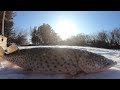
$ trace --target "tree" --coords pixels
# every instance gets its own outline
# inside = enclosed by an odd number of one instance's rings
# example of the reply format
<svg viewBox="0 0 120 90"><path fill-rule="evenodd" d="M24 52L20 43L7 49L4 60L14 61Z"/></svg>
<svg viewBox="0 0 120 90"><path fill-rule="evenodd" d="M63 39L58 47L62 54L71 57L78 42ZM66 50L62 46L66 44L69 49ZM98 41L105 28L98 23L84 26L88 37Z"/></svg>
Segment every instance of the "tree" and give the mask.
<svg viewBox="0 0 120 90"><path fill-rule="evenodd" d="M37 28L34 28L31 34L32 37L31 38L32 43L35 44L49 45L57 44L61 39L60 38L57 34L56 32L55 34L55 32L51 27L49 24L44 24L40 26L39 26L37 30L35 29Z"/></svg>
<svg viewBox="0 0 120 90"><path fill-rule="evenodd" d="M95 40L94 39L95 43L94 45L98 47L109 48L109 36L107 32L105 31L100 31L102 32L98 32L96 36L96 38L94 38Z"/></svg>
<svg viewBox="0 0 120 90"><path fill-rule="evenodd" d="M97 38L99 41L107 43L108 41L108 36L106 31L101 31L100 33L99 31Z"/></svg>
<svg viewBox="0 0 120 90"><path fill-rule="evenodd" d="M27 40L26 35L20 32L17 36L16 39L16 43L19 45L27 45L28 44Z"/></svg>
<svg viewBox="0 0 120 90"><path fill-rule="evenodd" d="M43 42L39 42L42 40L39 40L39 37L37 27L34 27L31 33L31 42L34 44L38 44Z"/></svg>
<svg viewBox="0 0 120 90"><path fill-rule="evenodd" d="M96 34L92 34L90 35L89 36L89 42L91 46L96 46L97 38L96 40L97 36Z"/></svg>
<svg viewBox="0 0 120 90"><path fill-rule="evenodd" d="M28 45L29 43L27 37L28 33L26 32L24 32L26 31L18 28L16 28L13 30L14 34L10 37L12 38L11 41L12 42L16 43L18 45Z"/></svg>
<svg viewBox="0 0 120 90"><path fill-rule="evenodd" d="M89 42L89 36L82 33L72 36L65 41L65 44L70 45L74 45L77 46L75 45L79 46L83 46L88 44Z"/></svg>
<svg viewBox="0 0 120 90"><path fill-rule="evenodd" d="M11 36L15 33L11 30L13 30L13 24L14 26L13 17L15 16L15 12L11 11L6 11L6 13L4 23L4 34L8 39L8 43L10 43L12 39ZM2 24L3 12L5 11L0 11L0 34L2 34Z"/></svg>
<svg viewBox="0 0 120 90"><path fill-rule="evenodd" d="M110 41L111 39L111 45L117 48L118 47L120 47L120 28L116 28L112 30L110 34L111 34Z"/></svg>

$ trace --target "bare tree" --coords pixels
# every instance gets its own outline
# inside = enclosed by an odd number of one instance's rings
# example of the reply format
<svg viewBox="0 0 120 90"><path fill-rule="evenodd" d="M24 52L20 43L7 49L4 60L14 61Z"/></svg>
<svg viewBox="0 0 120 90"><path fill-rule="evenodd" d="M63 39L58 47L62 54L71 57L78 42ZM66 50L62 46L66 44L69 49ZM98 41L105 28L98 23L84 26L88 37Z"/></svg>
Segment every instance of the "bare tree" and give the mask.
<svg viewBox="0 0 120 90"><path fill-rule="evenodd" d="M117 29L112 30L111 35L111 44L112 46L116 46L116 47L120 46L120 28L115 28Z"/></svg>

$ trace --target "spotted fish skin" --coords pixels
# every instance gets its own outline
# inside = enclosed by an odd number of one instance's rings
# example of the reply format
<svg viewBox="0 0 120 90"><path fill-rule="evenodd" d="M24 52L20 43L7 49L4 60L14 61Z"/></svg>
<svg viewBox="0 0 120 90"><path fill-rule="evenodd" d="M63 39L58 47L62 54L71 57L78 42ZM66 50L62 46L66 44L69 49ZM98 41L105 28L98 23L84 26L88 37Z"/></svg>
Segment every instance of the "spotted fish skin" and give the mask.
<svg viewBox="0 0 120 90"><path fill-rule="evenodd" d="M32 71L46 72L50 73L49 72L61 73L65 73L76 74L78 72L83 71L78 67L77 63L78 61L77 59L73 59L77 57L77 54L73 56L72 53L75 50L71 50L63 48L33 48L31 49L27 49L19 50L15 52L10 54L7 54L3 57L7 60L11 62L16 64L24 69Z"/></svg>
<svg viewBox="0 0 120 90"><path fill-rule="evenodd" d="M117 64L117 62L115 62L104 57L84 50L69 48L59 48L47 47L44 47L40 48L36 48L26 49L18 50L10 54L5 54L4 57L7 60L11 62L16 64L26 70L38 72L49 73L62 73L66 74L75 75L79 73L80 72L84 72L89 73L102 71L107 69Z"/></svg>

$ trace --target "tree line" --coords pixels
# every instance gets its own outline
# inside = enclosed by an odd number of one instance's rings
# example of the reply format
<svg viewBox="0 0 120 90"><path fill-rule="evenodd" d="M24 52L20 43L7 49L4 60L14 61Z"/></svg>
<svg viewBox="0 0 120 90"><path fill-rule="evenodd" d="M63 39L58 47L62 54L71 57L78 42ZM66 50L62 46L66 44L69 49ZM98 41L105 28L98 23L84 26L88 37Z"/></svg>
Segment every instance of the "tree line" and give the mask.
<svg viewBox="0 0 120 90"><path fill-rule="evenodd" d="M74 36L72 36L66 40L62 40L55 32L51 27L51 26L47 24L42 24L44 25L39 26L37 30L36 26L32 31L31 34L31 40L34 45L38 44L41 45L64 45L79 46L89 46L103 48L109 48L120 49L120 28L116 28L112 30L106 31L104 30L97 33L93 35L88 35L81 33Z"/></svg>
<svg viewBox="0 0 120 90"><path fill-rule="evenodd" d="M29 42L27 37L29 34L27 33L23 33L26 31L22 32L18 32L18 31L22 31L17 28L13 28L14 24L13 18L16 16L16 13L12 11L6 11L5 22L5 35L8 39L8 43L10 43L14 42L18 45L64 45L79 46L90 46L94 47L105 48L120 49L120 28L116 28L112 30L106 31L104 30L92 35L88 35L81 33L78 34L74 36L72 36L66 40L62 40L59 35L54 31L56 30L53 30L51 26L48 24L43 23L43 24L37 27L32 28L31 32L30 33L30 40L32 43L33 44L29 44ZM2 19L3 11L0 11L0 28L2 28ZM2 34L2 30L0 30L0 34Z"/></svg>

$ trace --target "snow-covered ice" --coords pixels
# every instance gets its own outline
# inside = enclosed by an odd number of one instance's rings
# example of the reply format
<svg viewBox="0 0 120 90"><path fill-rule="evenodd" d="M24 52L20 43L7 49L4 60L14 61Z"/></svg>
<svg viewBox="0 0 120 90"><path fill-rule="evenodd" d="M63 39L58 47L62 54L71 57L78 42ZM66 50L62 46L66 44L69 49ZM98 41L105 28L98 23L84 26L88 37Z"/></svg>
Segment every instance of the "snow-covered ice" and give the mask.
<svg viewBox="0 0 120 90"><path fill-rule="evenodd" d="M91 47L75 46L62 46L68 48L72 48L86 50L91 52L96 53L100 55L105 56L107 58L111 59L115 61L117 61L117 65L115 65L115 66L111 68L106 71L97 73L85 74L81 74L75 78L78 79L120 79L120 50L112 50L108 49L96 48ZM4 61L1 63L0 70L0 79L63 79L66 77L63 75L50 75L35 73L24 72L22 69L16 66L14 66L14 68L9 67L9 63L8 61ZM40 47L42 46L25 46L23 47L18 47L21 49L26 49ZM54 46L57 47L62 47L60 46ZM43 45L42 47L44 47Z"/></svg>

